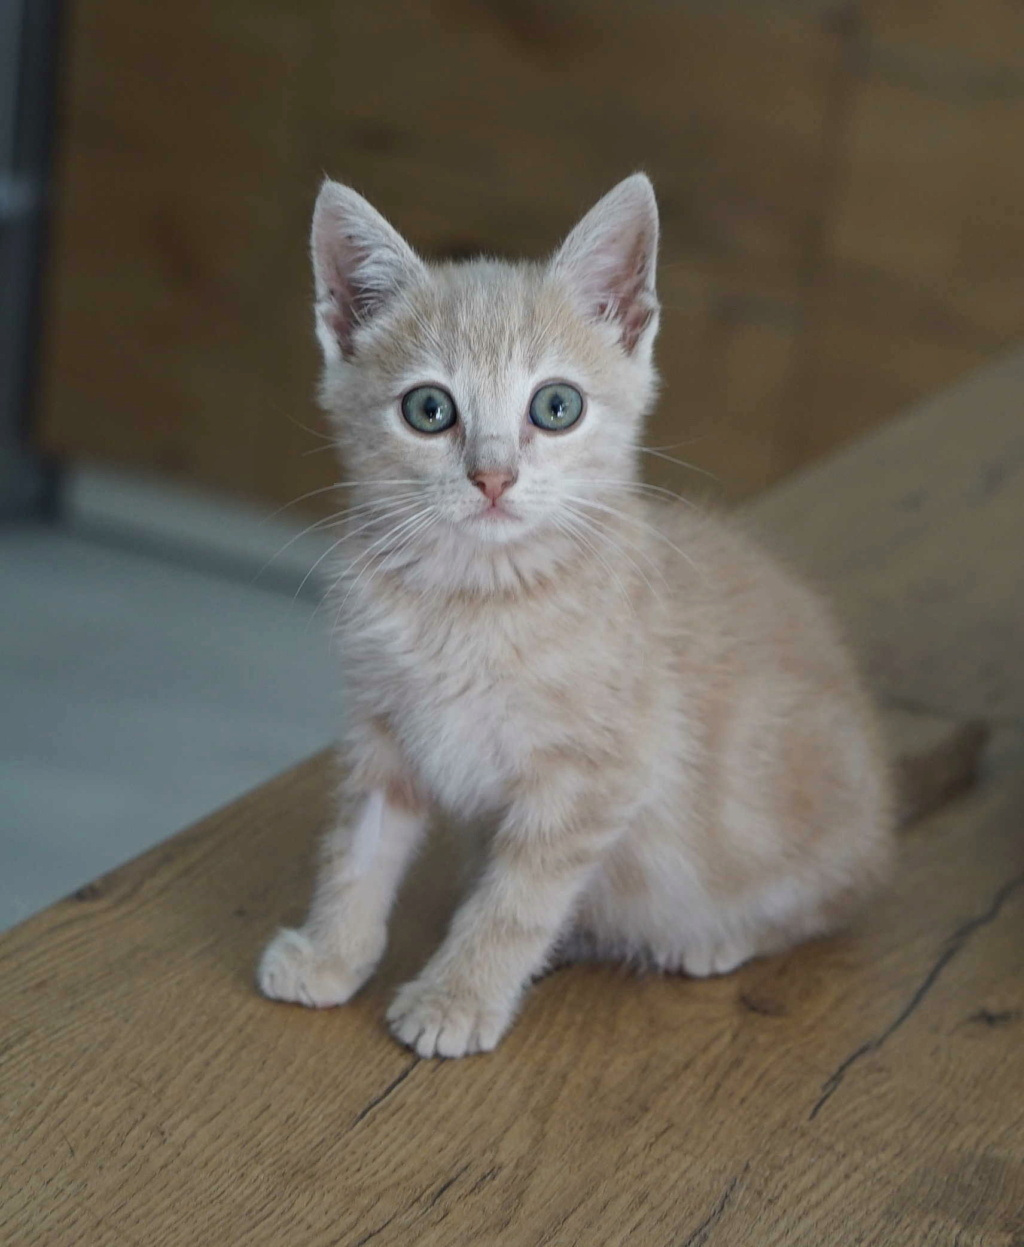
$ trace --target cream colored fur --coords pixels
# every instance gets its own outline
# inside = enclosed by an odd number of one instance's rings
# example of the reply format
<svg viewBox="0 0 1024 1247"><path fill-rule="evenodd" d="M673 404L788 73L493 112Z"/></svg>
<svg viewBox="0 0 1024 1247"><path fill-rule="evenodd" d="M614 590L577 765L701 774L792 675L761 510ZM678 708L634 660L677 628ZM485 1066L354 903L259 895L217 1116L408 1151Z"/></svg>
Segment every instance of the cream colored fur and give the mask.
<svg viewBox="0 0 1024 1247"><path fill-rule="evenodd" d="M264 952L257 979L267 996L315 1006L343 1004L370 976L385 947L388 909L433 810L466 820L491 814L495 829L486 866L421 975L399 991L387 1015L394 1035L425 1057L491 1050L508 1026L531 979L557 959L606 956L698 976L718 973L834 928L886 873L893 845L888 784L869 704L823 603L731 524L693 511L642 485L637 464L642 422L655 394L657 208L649 182L639 174L620 184L588 214L549 264L425 264L363 199L330 181L321 191L312 228L318 334L326 356L322 392L349 475L351 496L330 603L337 627L346 720L342 751L347 779L305 927L279 933ZM564 433L544 433L526 417L534 389L552 378L570 382L586 396L586 414ZM424 382L444 386L458 405L459 423L441 435L416 434L402 419L400 396ZM469 476L482 470L515 475L495 514Z"/></svg>

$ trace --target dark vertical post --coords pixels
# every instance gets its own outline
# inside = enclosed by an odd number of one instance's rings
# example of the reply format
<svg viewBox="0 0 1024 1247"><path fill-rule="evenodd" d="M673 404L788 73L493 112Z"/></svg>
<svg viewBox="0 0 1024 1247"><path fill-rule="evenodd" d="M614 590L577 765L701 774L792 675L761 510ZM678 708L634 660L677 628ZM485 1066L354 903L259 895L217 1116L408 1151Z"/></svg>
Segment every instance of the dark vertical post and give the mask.
<svg viewBox="0 0 1024 1247"><path fill-rule="evenodd" d="M54 512L56 472L32 447L31 429L37 365L42 276L44 259L54 116L58 21L57 0L0 0L0 519L47 517Z"/></svg>

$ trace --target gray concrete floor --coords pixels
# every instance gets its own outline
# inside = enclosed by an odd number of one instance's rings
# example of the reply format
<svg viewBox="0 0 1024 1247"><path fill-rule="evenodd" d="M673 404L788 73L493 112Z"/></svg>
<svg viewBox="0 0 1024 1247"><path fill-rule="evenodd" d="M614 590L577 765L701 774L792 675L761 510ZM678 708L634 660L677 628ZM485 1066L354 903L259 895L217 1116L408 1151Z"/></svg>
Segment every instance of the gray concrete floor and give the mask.
<svg viewBox="0 0 1024 1247"><path fill-rule="evenodd" d="M268 558L302 529L278 519L268 524L258 512L111 474L83 472L71 481L67 520L56 526L0 527L0 928L6 927L163 839L332 740L338 716L325 622L309 586L296 598L298 583L326 544L315 536L296 541L261 574Z"/></svg>

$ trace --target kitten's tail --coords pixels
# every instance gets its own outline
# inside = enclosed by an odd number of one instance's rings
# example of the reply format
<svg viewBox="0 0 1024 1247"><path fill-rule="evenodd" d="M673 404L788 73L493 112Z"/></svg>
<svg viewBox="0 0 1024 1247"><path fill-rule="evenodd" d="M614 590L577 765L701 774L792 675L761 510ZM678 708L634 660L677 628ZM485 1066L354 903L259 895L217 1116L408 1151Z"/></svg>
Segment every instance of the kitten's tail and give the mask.
<svg viewBox="0 0 1024 1247"><path fill-rule="evenodd" d="M979 719L955 720L928 713L885 707L882 718L894 764L897 821L901 827L906 827L938 809L959 794L973 787L978 778L983 751L990 735L989 725Z"/></svg>

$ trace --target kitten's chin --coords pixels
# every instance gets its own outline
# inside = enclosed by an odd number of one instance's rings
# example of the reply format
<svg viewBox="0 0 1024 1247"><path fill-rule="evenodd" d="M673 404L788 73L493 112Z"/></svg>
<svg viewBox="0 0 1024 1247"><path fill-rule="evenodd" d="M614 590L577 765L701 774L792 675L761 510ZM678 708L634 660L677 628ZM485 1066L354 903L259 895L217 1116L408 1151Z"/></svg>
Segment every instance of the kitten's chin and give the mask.
<svg viewBox="0 0 1024 1247"><path fill-rule="evenodd" d="M500 506L483 508L466 517L458 526L475 540L485 545L504 545L522 538L532 526L518 513Z"/></svg>
<svg viewBox="0 0 1024 1247"><path fill-rule="evenodd" d="M466 527L477 541L490 545L501 545L510 543L522 537L527 530L528 526L521 517L496 510L491 510L476 514L466 522Z"/></svg>

